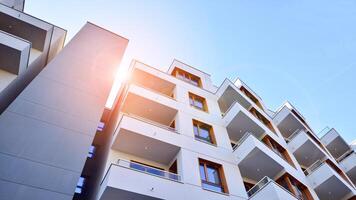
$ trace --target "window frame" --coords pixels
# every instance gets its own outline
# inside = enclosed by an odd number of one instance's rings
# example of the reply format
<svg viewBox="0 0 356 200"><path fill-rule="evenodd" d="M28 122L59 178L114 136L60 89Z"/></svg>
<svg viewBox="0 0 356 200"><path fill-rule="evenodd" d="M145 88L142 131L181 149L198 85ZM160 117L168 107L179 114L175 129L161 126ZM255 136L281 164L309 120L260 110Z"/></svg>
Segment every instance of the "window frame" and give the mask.
<svg viewBox="0 0 356 200"><path fill-rule="evenodd" d="M228 194L228 188L226 182L225 176L224 175L223 166L220 164L215 163L210 161L199 158L198 161L198 166L201 183L202 184L201 186L203 189L215 192L220 193ZM209 181L208 170L207 172L208 167L216 170L218 174L218 179L219 183L211 182ZM210 185L211 186L216 187L221 189L221 191L217 191L212 189L206 188L204 188L204 184ZM200 169L202 165L204 168L204 177L202 177L202 174Z"/></svg>
<svg viewBox="0 0 356 200"><path fill-rule="evenodd" d="M209 144L216 145L216 140L213 129L213 126L210 125L194 119L192 119L193 131L195 139ZM205 138L200 134L202 129L207 130L204 128L200 128L203 127L203 126L208 128L209 139ZM195 126L198 132L196 135Z"/></svg>
<svg viewBox="0 0 356 200"><path fill-rule="evenodd" d="M175 67L172 73L172 75L179 79L184 81L188 83L197 87L203 88L202 87L202 82L200 77L190 73L186 71L179 68Z"/></svg>
<svg viewBox="0 0 356 200"><path fill-rule="evenodd" d="M206 99L205 98L190 92L188 92L189 100L189 102L190 106L191 106L199 110L206 112L208 112L208 108ZM196 101L200 101L202 105L202 108L201 108L195 104Z"/></svg>

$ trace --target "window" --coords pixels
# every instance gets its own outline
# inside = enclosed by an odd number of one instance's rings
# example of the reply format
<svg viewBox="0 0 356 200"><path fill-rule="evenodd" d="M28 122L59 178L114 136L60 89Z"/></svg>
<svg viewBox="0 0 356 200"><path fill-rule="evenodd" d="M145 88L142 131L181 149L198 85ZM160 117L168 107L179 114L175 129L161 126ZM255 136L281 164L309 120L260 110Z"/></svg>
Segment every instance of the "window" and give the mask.
<svg viewBox="0 0 356 200"><path fill-rule="evenodd" d="M206 100L202 97L199 96L192 93L189 93L189 95L190 105L196 108L207 112L208 111L206 103Z"/></svg>
<svg viewBox="0 0 356 200"><path fill-rule="evenodd" d="M173 75L178 78L189 83L198 87L202 87L201 84L201 79L197 76L194 75L190 73L185 71L178 68L175 68L172 73L172 75Z"/></svg>
<svg viewBox="0 0 356 200"><path fill-rule="evenodd" d="M199 121L193 119L193 128L194 134L196 139L205 141L206 142L213 144L215 144L215 140L213 132L212 126L209 125Z"/></svg>
<svg viewBox="0 0 356 200"><path fill-rule="evenodd" d="M92 158L94 155L96 149L95 146L91 145L89 149L88 156L88 158Z"/></svg>
<svg viewBox="0 0 356 200"><path fill-rule="evenodd" d="M205 189L211 190L217 192L228 193L223 173L222 166L218 164L208 161L201 159L199 159L199 169L202 183L202 187Z"/></svg>
<svg viewBox="0 0 356 200"><path fill-rule="evenodd" d="M79 177L79 178L75 191L75 193L80 194L82 193L85 181L85 178L83 177Z"/></svg>
<svg viewBox="0 0 356 200"><path fill-rule="evenodd" d="M99 124L97 128L97 132L98 131L102 132L105 126L105 123L103 122L99 122Z"/></svg>

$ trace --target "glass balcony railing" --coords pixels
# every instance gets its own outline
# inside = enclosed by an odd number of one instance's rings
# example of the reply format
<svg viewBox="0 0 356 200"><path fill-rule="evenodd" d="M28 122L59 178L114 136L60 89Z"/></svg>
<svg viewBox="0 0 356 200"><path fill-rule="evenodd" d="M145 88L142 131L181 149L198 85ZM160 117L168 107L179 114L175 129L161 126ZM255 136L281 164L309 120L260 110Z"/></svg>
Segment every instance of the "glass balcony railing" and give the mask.
<svg viewBox="0 0 356 200"><path fill-rule="evenodd" d="M117 161L117 165L123 167L131 169L145 173L163 178L179 182L181 182L181 176L177 174L162 170L152 167L138 163L120 159Z"/></svg>

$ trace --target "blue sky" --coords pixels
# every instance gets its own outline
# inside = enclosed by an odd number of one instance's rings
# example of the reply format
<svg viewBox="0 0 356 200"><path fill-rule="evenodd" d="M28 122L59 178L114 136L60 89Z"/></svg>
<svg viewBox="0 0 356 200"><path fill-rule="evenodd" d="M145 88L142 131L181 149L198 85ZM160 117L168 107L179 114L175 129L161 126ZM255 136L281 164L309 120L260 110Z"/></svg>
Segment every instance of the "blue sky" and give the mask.
<svg viewBox="0 0 356 200"><path fill-rule="evenodd" d="M356 31L356 0L276 0L268 1L264 0L206 1L189 1L87 0L63 0L59 1L37 0L26 0L25 11L68 30L68 41L88 20L130 39L129 45L122 66L127 67L132 57L165 71L175 58L210 73L215 84L219 86L225 77L233 80L238 76L261 96L268 107L275 111L287 99L302 113L316 133L326 126L335 127L349 143L356 138L356 109Z"/></svg>

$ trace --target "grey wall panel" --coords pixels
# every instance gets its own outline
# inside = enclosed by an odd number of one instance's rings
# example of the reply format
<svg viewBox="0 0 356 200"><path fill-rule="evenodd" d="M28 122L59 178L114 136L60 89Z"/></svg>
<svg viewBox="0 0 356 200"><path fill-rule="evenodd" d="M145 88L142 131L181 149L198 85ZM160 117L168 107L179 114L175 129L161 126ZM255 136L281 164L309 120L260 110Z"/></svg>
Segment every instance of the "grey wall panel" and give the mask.
<svg viewBox="0 0 356 200"><path fill-rule="evenodd" d="M0 152L24 158L46 164L78 172L80 173L86 158L86 156L93 138L90 136L41 121L6 111L0 117L0 125L1 129L0 134Z"/></svg>
<svg viewBox="0 0 356 200"><path fill-rule="evenodd" d="M2 180L10 181L16 183L20 183L24 185L31 186L61 193L68 195L70 195L75 191L70 185L76 184L80 174L75 172L71 172L67 170L42 164L37 162L30 161L25 159L20 159L16 157L3 154L0 153L0 173L2 176Z"/></svg>
<svg viewBox="0 0 356 200"><path fill-rule="evenodd" d="M0 180L0 200L35 200L39 199L56 200L71 200L73 196L59 193L39 188L26 186L26 185L19 184L7 181Z"/></svg>
<svg viewBox="0 0 356 200"><path fill-rule="evenodd" d="M113 81L115 71L121 60L127 44L128 40L94 25L87 23L69 43L35 78L0 116L0 153L7 156L1 158L0 180L8 180L17 183L14 189L18 195L32 194L30 190L21 190L22 185L35 188L39 187L44 188L52 195L63 194L73 195L78 179L83 167L98 124L104 109ZM36 199L52 199L45 195L37 194ZM22 160L26 160L30 163L24 164Z"/></svg>

